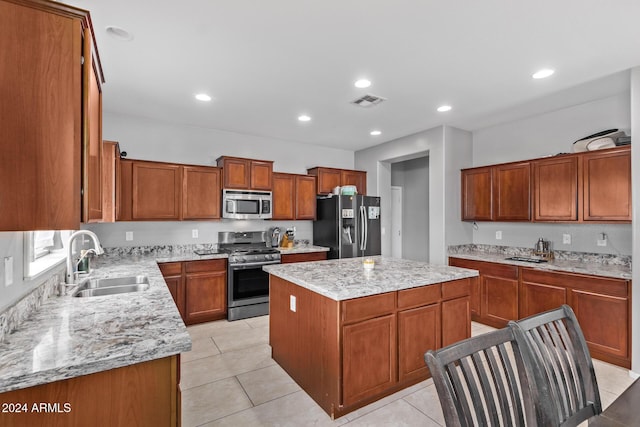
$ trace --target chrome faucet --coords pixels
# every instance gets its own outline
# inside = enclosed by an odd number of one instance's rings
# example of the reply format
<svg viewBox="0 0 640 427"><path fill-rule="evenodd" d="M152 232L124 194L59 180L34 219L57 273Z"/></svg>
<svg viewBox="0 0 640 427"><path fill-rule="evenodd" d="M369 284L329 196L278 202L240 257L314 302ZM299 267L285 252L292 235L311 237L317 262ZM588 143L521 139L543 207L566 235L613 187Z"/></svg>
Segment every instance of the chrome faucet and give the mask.
<svg viewBox="0 0 640 427"><path fill-rule="evenodd" d="M91 231L87 230L80 230L71 234L68 240L67 247L66 272L66 284L74 284L74 274L76 269L75 267L77 264L73 262L73 256L72 252L73 248L73 242L77 237L82 235L86 235L91 238L93 242L95 254L98 255L105 253L99 242L97 235Z"/></svg>

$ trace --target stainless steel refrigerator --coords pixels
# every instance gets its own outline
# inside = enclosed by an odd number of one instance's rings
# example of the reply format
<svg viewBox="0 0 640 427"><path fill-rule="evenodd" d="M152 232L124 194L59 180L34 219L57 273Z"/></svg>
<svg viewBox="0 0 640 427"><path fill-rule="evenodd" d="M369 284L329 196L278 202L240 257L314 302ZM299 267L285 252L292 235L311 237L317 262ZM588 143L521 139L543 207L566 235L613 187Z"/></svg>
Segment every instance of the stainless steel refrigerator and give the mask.
<svg viewBox="0 0 640 427"><path fill-rule="evenodd" d="M342 195L335 195L331 197L317 197L317 218L313 225L313 241L315 245L329 247L328 259L381 255L380 201L379 197L356 195L352 196Z"/></svg>

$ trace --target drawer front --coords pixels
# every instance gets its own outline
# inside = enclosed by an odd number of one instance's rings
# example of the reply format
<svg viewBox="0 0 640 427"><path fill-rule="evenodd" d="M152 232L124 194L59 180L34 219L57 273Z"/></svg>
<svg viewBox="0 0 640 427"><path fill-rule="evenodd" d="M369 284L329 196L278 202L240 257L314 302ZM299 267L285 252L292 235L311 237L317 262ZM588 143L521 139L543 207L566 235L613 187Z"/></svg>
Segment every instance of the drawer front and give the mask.
<svg viewBox="0 0 640 427"><path fill-rule="evenodd" d="M182 263L180 262L171 262L169 263L159 263L158 265L163 276L176 276L181 275L182 271Z"/></svg>
<svg viewBox="0 0 640 427"><path fill-rule="evenodd" d="M436 303L440 300L441 292L441 284L433 284L411 289L402 290L398 292L398 308L402 309L421 306Z"/></svg>
<svg viewBox="0 0 640 427"><path fill-rule="evenodd" d="M464 296L468 296L471 294L471 290L470 279L467 278L441 283L442 299L445 300Z"/></svg>
<svg viewBox="0 0 640 427"><path fill-rule="evenodd" d="M185 269L186 273L204 272L219 271L225 271L226 267L227 259L214 259L212 260L193 261L185 262Z"/></svg>
<svg viewBox="0 0 640 427"><path fill-rule="evenodd" d="M382 294L359 298L342 301L341 306L342 320L345 324L383 315L394 312L396 304L396 292L391 292Z"/></svg>
<svg viewBox="0 0 640 427"><path fill-rule="evenodd" d="M630 296L630 291L629 281L622 279L607 278L603 277L570 273L554 272L543 271L527 268L522 268L522 281L527 282L540 283L570 288L612 296L626 298Z"/></svg>
<svg viewBox="0 0 640 427"><path fill-rule="evenodd" d="M312 252L310 253L286 254L281 254L281 263L291 263L313 261L327 260L327 252Z"/></svg>

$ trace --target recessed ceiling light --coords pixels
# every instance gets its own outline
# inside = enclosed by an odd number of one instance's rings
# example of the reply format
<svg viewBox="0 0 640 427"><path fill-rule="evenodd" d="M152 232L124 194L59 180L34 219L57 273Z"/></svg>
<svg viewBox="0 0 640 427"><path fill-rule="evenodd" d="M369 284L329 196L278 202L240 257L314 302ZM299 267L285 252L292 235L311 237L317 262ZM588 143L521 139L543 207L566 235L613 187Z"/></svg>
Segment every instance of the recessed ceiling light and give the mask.
<svg viewBox="0 0 640 427"><path fill-rule="evenodd" d="M551 69L541 69L532 75L533 78L536 79L541 79L546 78L554 74L555 71Z"/></svg>
<svg viewBox="0 0 640 427"><path fill-rule="evenodd" d="M311 117L307 115L300 115L298 118L299 121L303 122L307 122L311 120Z"/></svg>
<svg viewBox="0 0 640 427"><path fill-rule="evenodd" d="M370 132L370 135L373 136L377 136L381 135L381 131L377 130L374 130Z"/></svg>
<svg viewBox="0 0 640 427"><path fill-rule="evenodd" d="M211 101L212 97L208 95L203 93L201 93L195 95L195 98L200 101L204 101L206 102Z"/></svg>
<svg viewBox="0 0 640 427"><path fill-rule="evenodd" d="M126 30L122 28L115 26L107 26L106 29L107 34L116 39L122 41L130 41L134 38L133 34Z"/></svg>
<svg viewBox="0 0 640 427"><path fill-rule="evenodd" d="M366 79L359 79L354 83L355 87L362 88L366 88L370 86L371 86L371 81L370 81Z"/></svg>
<svg viewBox="0 0 640 427"><path fill-rule="evenodd" d="M451 110L452 108L451 106L447 105L443 105L437 108L438 113L439 112L446 112Z"/></svg>

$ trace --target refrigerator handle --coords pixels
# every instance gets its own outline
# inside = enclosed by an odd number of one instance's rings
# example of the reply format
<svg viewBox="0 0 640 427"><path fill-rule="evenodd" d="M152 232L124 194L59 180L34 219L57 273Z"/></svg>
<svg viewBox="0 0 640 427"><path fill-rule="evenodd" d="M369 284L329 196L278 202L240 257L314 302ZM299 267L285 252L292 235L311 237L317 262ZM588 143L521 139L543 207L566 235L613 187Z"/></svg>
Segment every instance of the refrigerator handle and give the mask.
<svg viewBox="0 0 640 427"><path fill-rule="evenodd" d="M366 238L365 233L366 235L365 227L366 225L365 220L363 216L364 210L364 206L360 206L359 208L360 230L360 245L359 249L362 251L366 250L365 249L365 240Z"/></svg>
<svg viewBox="0 0 640 427"><path fill-rule="evenodd" d="M364 206L362 207L363 211L363 215L364 235L364 239L363 250L365 251L367 250L368 240L368 227L367 212L367 208L368 207Z"/></svg>

